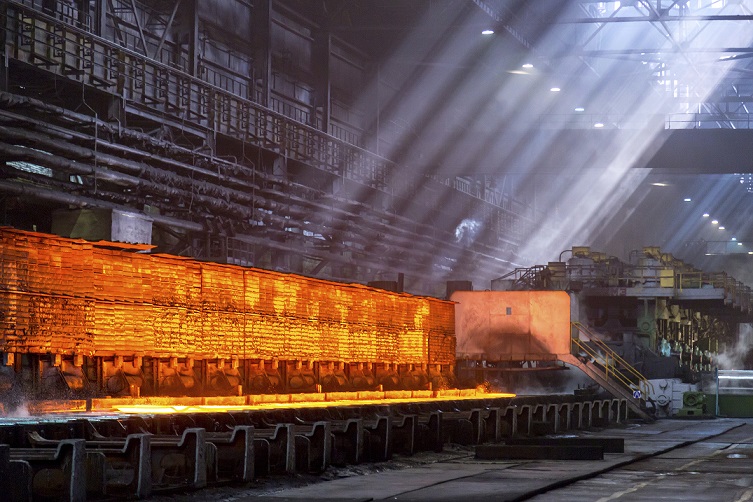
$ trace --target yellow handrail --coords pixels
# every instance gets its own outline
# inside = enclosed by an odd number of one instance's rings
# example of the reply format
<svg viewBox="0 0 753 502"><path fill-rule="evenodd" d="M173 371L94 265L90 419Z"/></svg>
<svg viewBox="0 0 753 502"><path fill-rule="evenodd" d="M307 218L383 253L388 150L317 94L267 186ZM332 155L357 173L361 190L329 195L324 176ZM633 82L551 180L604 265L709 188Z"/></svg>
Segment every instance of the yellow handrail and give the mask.
<svg viewBox="0 0 753 502"><path fill-rule="evenodd" d="M605 369L605 374L606 378L610 377L610 369L612 374L612 378L618 381L630 390L635 390L635 384L617 368L617 364L637 381L637 387L641 392L642 399L645 399L649 394L653 393L653 385L637 370L621 357L585 326L577 321L570 323L581 333L585 334L598 350L584 343L579 338L572 338L572 342L594 360L599 362ZM610 359L614 361L618 364L610 363Z"/></svg>
<svg viewBox="0 0 753 502"><path fill-rule="evenodd" d="M583 343L577 339L572 339L573 343L581 350L587 354L590 358L598 362L604 369L606 378L610 379L610 372L612 375L611 379L617 380L626 387L632 389L632 382L619 372L617 371L616 366L612 364L604 354L597 351L593 348Z"/></svg>

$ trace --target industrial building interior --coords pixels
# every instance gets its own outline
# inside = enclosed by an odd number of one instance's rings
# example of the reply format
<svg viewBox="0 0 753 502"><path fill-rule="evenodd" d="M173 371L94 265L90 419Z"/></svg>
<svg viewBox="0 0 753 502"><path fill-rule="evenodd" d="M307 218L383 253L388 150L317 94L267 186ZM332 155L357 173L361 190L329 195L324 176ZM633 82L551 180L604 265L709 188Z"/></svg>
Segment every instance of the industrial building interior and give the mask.
<svg viewBox="0 0 753 502"><path fill-rule="evenodd" d="M113 452L96 456L106 471L138 442L132 483L79 481L74 468L60 468L67 500L83 500L89 494L147 498L153 493L256 479L258 473L321 473L333 463L389 460L393 452L442 451L442 443L481 444L511 437L675 416L750 416L753 375L723 372L753 369L753 128L753 0L0 0L0 159L0 417L34 399L37 411L53 405L86 412L116 409L113 404L190 403L252 406L287 403L292 415L233 410L151 421L143 410L106 428ZM217 465L166 478L138 472L177 444L167 430L200 445L216 442ZM0 473L19 460L32 464L57 433L44 423L33 438L0 420ZM332 412L296 406L305 399L326 400L379 400L379 417L331 403ZM101 448L93 421L81 432L66 448ZM28 494L2 476L0 488L21 498L53 496L29 481ZM721 421L692 430L707 439L741 426ZM353 448L336 428L346 420L359 421ZM280 454L268 428L273 421L290 435ZM573 367L599 385L572 390ZM230 430L246 447L222 451ZM720 378L737 386L720 401ZM685 448L683 425L677 431L673 448ZM514 500L526 500L545 489L537 486ZM543 397L523 391L534 381ZM575 468L565 484L586 476ZM717 410L709 403L712 374ZM413 399L404 409L388 400Z"/></svg>
<svg viewBox="0 0 753 502"><path fill-rule="evenodd" d="M140 251L261 269L446 299L456 290L559 289L581 294L582 320L608 333L608 341L634 344L658 353L665 338L678 356L696 353L687 362L691 372L709 368L709 357L735 345L738 324L750 322L753 225L749 220L753 188L749 103L753 95L749 2L743 0L633 1L628 2L475 0L231 1L163 0L159 2L26 0L1 2L5 58L0 83L2 225L16 229L94 241L116 241Z"/></svg>
<svg viewBox="0 0 753 502"><path fill-rule="evenodd" d="M5 57L2 79L2 224L78 238L145 241L161 252L352 282L398 282L406 292L444 296L446 280L471 281L476 289L488 289L490 282L515 268L550 262L572 246L586 245L622 259L643 246L656 246L703 270L723 270L751 284L747 251L753 247L749 214L752 193L748 106L751 98L750 7L746 1L706 0L646 2L462 0L368 1L81 1L28 0L2 2ZM108 222L113 212L140 223L114 238Z"/></svg>

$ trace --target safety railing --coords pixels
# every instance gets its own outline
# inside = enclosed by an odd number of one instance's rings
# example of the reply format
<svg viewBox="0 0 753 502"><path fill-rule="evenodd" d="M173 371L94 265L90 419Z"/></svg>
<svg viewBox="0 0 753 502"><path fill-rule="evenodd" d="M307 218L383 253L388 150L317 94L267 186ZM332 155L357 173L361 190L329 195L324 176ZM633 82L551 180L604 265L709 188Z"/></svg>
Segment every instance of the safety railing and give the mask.
<svg viewBox="0 0 753 502"><path fill-rule="evenodd" d="M184 69L164 64L125 47L120 46L88 31L16 1L0 1L0 20L5 28L5 54L7 58L27 63L119 97L130 107L152 114L164 123L172 123L186 131L192 130L203 135L222 134L275 151L287 158L305 163L335 176L393 195L406 196L411 193L412 185L403 181L400 171L394 162L252 101L188 73ZM535 222L526 214L519 214L514 209L492 204L501 223L498 233L519 240Z"/></svg>
<svg viewBox="0 0 753 502"><path fill-rule="evenodd" d="M653 385L636 369L620 356L587 327L579 322L575 321L570 324L581 334L585 335L590 343L586 343L578 337L571 337L573 348L584 353L602 367L604 372L604 378L610 381L616 382L629 391L640 391L641 400L653 394Z"/></svg>
<svg viewBox="0 0 753 502"><path fill-rule="evenodd" d="M631 287L651 287L672 289L674 295L685 290L710 289L723 289L725 302L748 312L753 312L753 289L723 272L707 273L695 270L682 271L665 265L645 266L631 266L624 268L617 268L597 262L587 264L567 265L565 275L570 284L576 281L586 287L604 287L608 286ZM525 281L525 278L540 277L544 266L539 265L528 268L518 268L493 281L506 281L511 284L532 286L536 281ZM547 287L542 284L536 283L540 287Z"/></svg>
<svg viewBox="0 0 753 502"><path fill-rule="evenodd" d="M594 114L574 112L565 114L546 114L529 124L538 129L550 129L557 130L561 129L604 130L614 129L625 130L642 130L647 128L680 129L753 129L753 114L747 113L681 113L659 114ZM739 99L741 103L745 98L741 96L734 96L726 99Z"/></svg>
<svg viewBox="0 0 753 502"><path fill-rule="evenodd" d="M666 129L689 129L693 128L716 129L751 129L753 121L750 113L726 113L676 113L667 115L665 126ZM743 96L735 97L731 96L727 99L740 99L741 102L745 100Z"/></svg>
<svg viewBox="0 0 753 502"><path fill-rule="evenodd" d="M673 294L680 293L684 290L711 289L723 289L725 301L748 311L753 311L753 290L741 282L723 272L709 273L696 270L685 270L681 268L665 265L632 265L618 272L611 271L608 266L596 262L585 265L567 265L567 277L571 280L577 280L588 286L620 285L630 287L646 287L669 288L673 290Z"/></svg>
<svg viewBox="0 0 753 502"><path fill-rule="evenodd" d="M496 285L502 289L513 290L548 289L542 272L548 267L539 265L526 268L517 268L510 272L492 281L492 285Z"/></svg>
<svg viewBox="0 0 753 502"><path fill-rule="evenodd" d="M396 167L393 162L266 108L244 97L236 95L177 68L166 65L43 13L12 1L0 2L0 19L6 28L5 49L8 57L22 61L121 97L129 105L142 108L162 117L169 117L181 125L237 138L241 140L258 143L289 158L308 163L328 172L389 193L391 188L387 183Z"/></svg>

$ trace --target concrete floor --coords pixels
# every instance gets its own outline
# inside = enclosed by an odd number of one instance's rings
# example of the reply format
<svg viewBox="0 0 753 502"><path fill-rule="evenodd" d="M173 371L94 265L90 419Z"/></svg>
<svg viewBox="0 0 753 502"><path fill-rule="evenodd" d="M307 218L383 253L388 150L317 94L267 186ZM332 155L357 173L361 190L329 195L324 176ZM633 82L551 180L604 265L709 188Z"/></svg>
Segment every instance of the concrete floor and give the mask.
<svg viewBox="0 0 753 502"><path fill-rule="evenodd" d="M283 490L260 497L247 496L236 500L255 502L265 499L275 502L290 500L340 500L363 501L388 499L402 501L498 500L567 501L654 501L658 500L697 501L753 501L753 425L742 419L720 419L682 420L665 419L649 424L633 424L579 435L597 437L620 437L625 439L625 453L605 454L603 460L593 461L571 460L493 461L476 460L471 453L419 467L326 481L308 486Z"/></svg>

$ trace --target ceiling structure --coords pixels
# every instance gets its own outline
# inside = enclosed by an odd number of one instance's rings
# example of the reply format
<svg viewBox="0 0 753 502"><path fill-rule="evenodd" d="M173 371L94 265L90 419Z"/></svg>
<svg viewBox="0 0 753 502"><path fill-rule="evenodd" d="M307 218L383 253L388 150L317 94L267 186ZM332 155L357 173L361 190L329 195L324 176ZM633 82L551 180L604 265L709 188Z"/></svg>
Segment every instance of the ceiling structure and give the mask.
<svg viewBox="0 0 753 502"><path fill-rule="evenodd" d="M514 186L518 196L533 201L545 215L538 219L540 231L523 250L522 255L537 262L545 262L562 243L586 242L621 256L642 245L659 244L702 265L718 268L724 260L711 251L722 241L745 243L739 250L753 250L753 230L743 217L751 208L750 187L751 157L750 107L753 100L752 6L749 1L673 0L610 2L545 0L534 2L503 0L475 0L474 4L486 18L473 11L440 24L435 17L451 9L452 2L427 2L421 18L397 10L399 20L368 22L370 13L389 11L367 2L349 2L349 8L359 12L359 27L382 47L404 20L411 20L400 44L393 44L381 64L398 72L412 69L401 92L400 107L409 109L422 101L431 109L410 113L415 137L410 138L409 155L400 149L386 153L401 162L414 164L414 172L432 171L441 175L485 177ZM416 50L415 40L428 40L432 50L424 53ZM714 218L726 224L725 232L708 223ZM469 39L486 46L469 46ZM479 36L484 29L495 33Z"/></svg>
<svg viewBox="0 0 753 502"><path fill-rule="evenodd" d="M530 107L527 117L504 115L505 124L495 134L517 137L509 128L527 129L520 157L536 158L521 169L555 188L548 197L539 190L538 197L554 205L560 213L555 222L574 214L573 227L546 241L548 231L543 232L545 242L572 242L585 233L588 237L584 241L625 257L632 246L654 242L705 267L738 267L739 255L727 260L718 257L721 242L732 242L737 254L753 250L751 228L745 216L751 210L750 185L751 160L750 104L753 93L753 63L751 59L751 4L743 1L512 2L501 0L475 1L495 22L494 29L511 35L526 47L523 57L534 66L518 76L537 83L526 83L528 102L547 100L545 105ZM560 88L555 97L545 97L547 89ZM639 168L638 174L627 168Z"/></svg>
<svg viewBox="0 0 753 502"><path fill-rule="evenodd" d="M526 12L516 11L512 18L532 20L520 32L541 42L533 46L553 76L570 75L562 89L573 87L559 111L571 119L574 105L584 108L584 129L602 125L607 138L578 141L578 145L600 144L605 148L631 143L641 154L634 158L597 154L603 164L619 171L621 161L641 169L646 178L624 175L620 188L625 202L613 205L614 211L594 237L616 252L627 253L625 243L653 241L704 268L724 267L743 274L739 256L719 257L720 243L731 243L736 255L753 249L750 224L745 216L751 209L749 180L751 143L749 106L753 89L751 51L751 4L741 1L661 1L651 2L633 1L629 2L570 2L555 15L554 2L526 2ZM492 12L505 12L505 2L485 2ZM611 205L611 195L603 201Z"/></svg>
<svg viewBox="0 0 753 502"><path fill-rule="evenodd" d="M753 99L753 0L668 0L609 2L550 0L257 0L74 1L1 1L7 63L2 73L3 176L0 180L5 224L50 231L56 210L91 208L135 212L154 221L157 250L358 282L386 280L405 272L410 290L434 293L430 282L471 279L479 289L508 269L552 261L572 245L587 245L625 259L636 248L655 245L706 270L726 269L750 284L747 249L753 250L753 228L748 220L753 194L749 105Z"/></svg>

